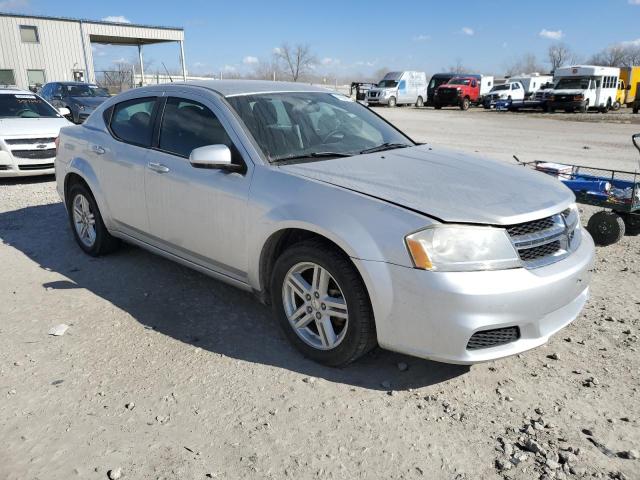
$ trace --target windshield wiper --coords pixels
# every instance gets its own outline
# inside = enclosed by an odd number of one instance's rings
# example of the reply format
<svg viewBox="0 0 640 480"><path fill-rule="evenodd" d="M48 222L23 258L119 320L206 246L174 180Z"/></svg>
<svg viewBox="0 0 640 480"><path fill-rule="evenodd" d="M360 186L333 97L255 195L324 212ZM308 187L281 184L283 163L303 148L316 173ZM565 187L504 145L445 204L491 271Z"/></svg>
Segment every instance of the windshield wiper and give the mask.
<svg viewBox="0 0 640 480"><path fill-rule="evenodd" d="M274 159L273 162L278 163L299 160L313 159L320 158L328 158L349 157L354 155L350 153L338 152L310 152L310 153Z"/></svg>
<svg viewBox="0 0 640 480"><path fill-rule="evenodd" d="M399 143L394 143L386 142L382 144L375 147L370 148L363 150L358 153L362 154L373 153L383 151L401 148L408 148L410 145Z"/></svg>

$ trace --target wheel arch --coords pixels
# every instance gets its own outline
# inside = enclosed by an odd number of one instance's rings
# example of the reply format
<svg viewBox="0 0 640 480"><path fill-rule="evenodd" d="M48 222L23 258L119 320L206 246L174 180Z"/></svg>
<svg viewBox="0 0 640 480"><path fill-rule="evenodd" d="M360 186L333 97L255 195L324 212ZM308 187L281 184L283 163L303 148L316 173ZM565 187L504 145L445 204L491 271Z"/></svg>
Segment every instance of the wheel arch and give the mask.
<svg viewBox="0 0 640 480"><path fill-rule="evenodd" d="M318 230L307 227L298 227L284 227L279 229L271 234L264 243L259 256L258 272L259 296L264 303L268 303L270 296L270 281L274 266L277 260L284 251L296 244L307 240L316 239L326 243L329 247L342 254L353 264L362 280L362 274L352 260L353 252L349 253L350 249L340 244L340 240L329 238L329 236Z"/></svg>
<svg viewBox="0 0 640 480"><path fill-rule="evenodd" d="M105 225L108 229L111 222L108 208L105 202L96 173L88 162L82 158L76 157L69 164L64 179L63 189L65 207L67 202L69 188L75 182L81 182L87 187L93 196L98 206Z"/></svg>

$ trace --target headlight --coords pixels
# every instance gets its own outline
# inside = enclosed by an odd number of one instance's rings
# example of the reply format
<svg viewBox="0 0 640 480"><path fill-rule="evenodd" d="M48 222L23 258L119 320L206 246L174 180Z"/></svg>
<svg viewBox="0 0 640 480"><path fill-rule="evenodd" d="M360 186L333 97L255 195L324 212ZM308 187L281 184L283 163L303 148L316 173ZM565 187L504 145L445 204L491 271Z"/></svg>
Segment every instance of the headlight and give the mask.
<svg viewBox="0 0 640 480"><path fill-rule="evenodd" d="M488 227L482 227L459 225L437 225L406 236L405 241L416 268L435 271L467 271L490 270L516 268L521 266L521 261L505 229Z"/></svg>

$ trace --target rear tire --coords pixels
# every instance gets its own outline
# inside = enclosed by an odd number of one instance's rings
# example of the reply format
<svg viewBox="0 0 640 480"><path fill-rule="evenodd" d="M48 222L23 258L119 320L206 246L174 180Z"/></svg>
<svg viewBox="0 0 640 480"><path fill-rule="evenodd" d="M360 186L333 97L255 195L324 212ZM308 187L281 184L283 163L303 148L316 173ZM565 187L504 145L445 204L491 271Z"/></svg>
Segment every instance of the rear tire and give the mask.
<svg viewBox="0 0 640 480"><path fill-rule="evenodd" d="M626 213L620 215L624 221L625 227L625 234L633 236L640 234L640 213Z"/></svg>
<svg viewBox="0 0 640 480"><path fill-rule="evenodd" d="M344 366L354 361L376 346L377 339L371 303L362 279L348 257L323 241L309 240L295 245L284 252L276 262L271 280L271 295L273 314L289 340L303 355L319 363L334 367ZM326 314L327 312L342 312L346 319ZM325 278L324 286L315 286L316 278ZM296 288L292 288L291 279L295 279ZM333 308L330 303L344 307ZM316 274L325 271L328 276ZM325 306L322 299L328 299ZM301 326L295 327L294 322Z"/></svg>
<svg viewBox="0 0 640 480"><path fill-rule="evenodd" d="M600 107L600 113L604 114L608 113L611 107L611 99L610 99L606 102L608 103L604 106Z"/></svg>
<svg viewBox="0 0 640 480"><path fill-rule="evenodd" d="M439 110L443 109L442 108L442 106L440 105L434 105L434 109Z"/></svg>
<svg viewBox="0 0 640 480"><path fill-rule="evenodd" d="M70 187L67 198L67 208L68 216L73 233L77 243L84 252L95 257L107 254L117 249L120 245L120 241L109 233L104 224L97 204L90 190L83 183L76 183Z"/></svg>
<svg viewBox="0 0 640 480"><path fill-rule="evenodd" d="M614 212L610 211L600 211L591 216L587 225L587 229L596 244L602 246L607 246L618 242L625 235L625 224L621 216Z"/></svg>

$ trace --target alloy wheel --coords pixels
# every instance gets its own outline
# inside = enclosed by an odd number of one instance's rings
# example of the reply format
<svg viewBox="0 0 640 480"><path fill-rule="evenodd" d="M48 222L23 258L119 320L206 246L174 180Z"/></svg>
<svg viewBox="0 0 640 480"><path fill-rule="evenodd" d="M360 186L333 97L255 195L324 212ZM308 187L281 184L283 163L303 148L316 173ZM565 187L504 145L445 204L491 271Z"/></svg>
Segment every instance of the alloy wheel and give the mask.
<svg viewBox="0 0 640 480"><path fill-rule="evenodd" d="M91 204L85 196L81 194L77 194L74 198L72 203L73 213L73 220L75 229L79 239L85 246L91 248L94 244L96 240L96 235L95 216L91 208Z"/></svg>
<svg viewBox="0 0 640 480"><path fill-rule="evenodd" d="M311 262L303 262L295 265L291 268L285 277L282 288L282 296L285 313L291 327L300 338L308 345L319 350L330 350L336 348L345 338L349 325L349 319L347 306L343 291L329 271L319 265Z"/></svg>

